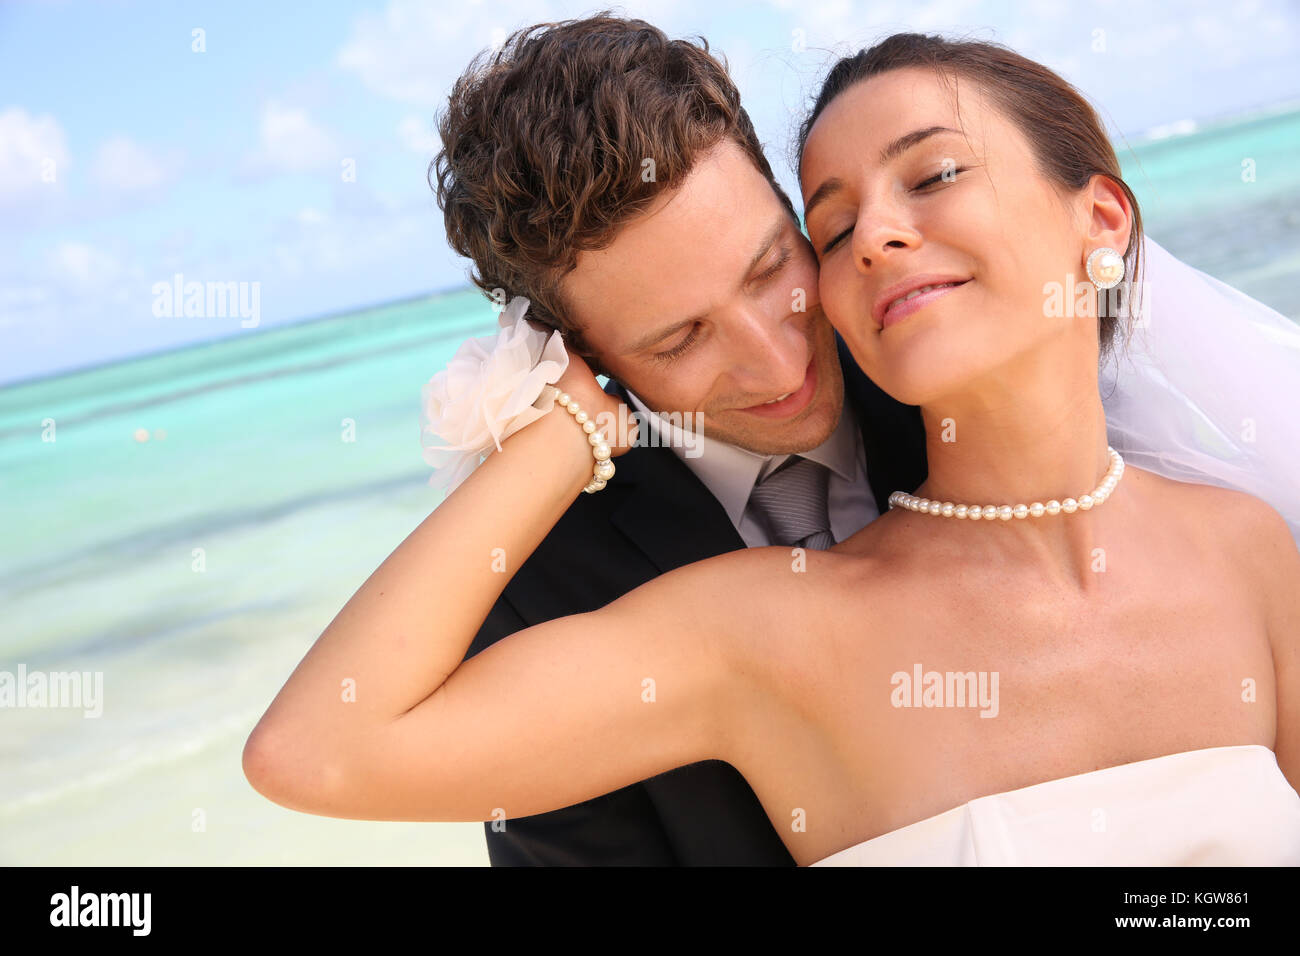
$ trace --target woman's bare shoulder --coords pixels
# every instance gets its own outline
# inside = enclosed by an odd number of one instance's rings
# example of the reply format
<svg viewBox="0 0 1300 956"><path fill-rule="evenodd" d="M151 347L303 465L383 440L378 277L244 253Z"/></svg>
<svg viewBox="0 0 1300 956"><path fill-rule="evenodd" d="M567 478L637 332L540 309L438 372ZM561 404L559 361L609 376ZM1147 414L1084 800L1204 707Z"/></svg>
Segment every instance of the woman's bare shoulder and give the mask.
<svg viewBox="0 0 1300 956"><path fill-rule="evenodd" d="M1130 466L1131 475L1126 474L1126 480L1133 479L1142 486L1144 496L1162 498L1169 507L1186 516L1188 524L1199 529L1223 547L1242 548L1254 553L1262 542L1294 542L1285 519L1271 504L1248 492L1198 482L1182 481Z"/></svg>
<svg viewBox="0 0 1300 956"><path fill-rule="evenodd" d="M872 562L872 555L846 550L841 544L829 551L775 545L740 549L683 567L672 574L681 573L680 589L706 597L720 611L736 623L734 630L747 638L778 635L795 619L802 619L825 607L866 562Z"/></svg>
<svg viewBox="0 0 1300 956"><path fill-rule="evenodd" d="M697 621L696 626L711 631L716 648L730 659L733 667L754 677L765 674L779 680L808 648L807 634L823 633L847 598L875 586L871 569L878 561L872 553L846 549L844 542L827 551L784 546L745 547L672 570L640 588L647 606L676 603L679 609L671 617ZM693 608L683 617L681 607Z"/></svg>
<svg viewBox="0 0 1300 956"><path fill-rule="evenodd" d="M824 605L842 574L836 567L844 559L830 552L778 546L742 548L687 564L661 574L609 604L605 610L653 619L656 627L683 630L707 637L720 653L749 654L759 643L780 635L787 622L806 616L810 609Z"/></svg>
<svg viewBox="0 0 1300 956"><path fill-rule="evenodd" d="M1158 524L1168 536L1178 527L1177 540L1197 562L1214 561L1221 569L1234 571L1243 588L1258 594L1261 601L1270 607L1300 588L1300 555L1291 529L1281 514L1266 501L1250 493L1201 483L1179 481L1142 470L1136 475L1148 502L1160 502Z"/></svg>

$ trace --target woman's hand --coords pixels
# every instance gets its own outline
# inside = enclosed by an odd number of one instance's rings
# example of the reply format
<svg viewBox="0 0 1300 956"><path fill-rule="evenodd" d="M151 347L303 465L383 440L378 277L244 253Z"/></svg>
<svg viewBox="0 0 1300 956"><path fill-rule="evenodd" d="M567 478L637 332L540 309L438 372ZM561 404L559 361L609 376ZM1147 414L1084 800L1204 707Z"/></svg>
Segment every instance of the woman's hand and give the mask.
<svg viewBox="0 0 1300 956"><path fill-rule="evenodd" d="M566 347L569 363L564 373L554 385L573 399L603 433L611 450L611 457L616 458L624 454L635 444L637 437L637 427L631 417L631 410L620 400L602 390L595 375L582 357ZM560 414L568 416L569 412L558 408Z"/></svg>

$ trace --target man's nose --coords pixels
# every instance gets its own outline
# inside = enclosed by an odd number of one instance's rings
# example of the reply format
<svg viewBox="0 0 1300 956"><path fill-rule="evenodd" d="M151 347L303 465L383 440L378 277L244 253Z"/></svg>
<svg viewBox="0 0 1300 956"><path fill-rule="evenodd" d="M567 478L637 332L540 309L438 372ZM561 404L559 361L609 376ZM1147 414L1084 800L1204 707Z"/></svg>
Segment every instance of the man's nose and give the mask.
<svg viewBox="0 0 1300 956"><path fill-rule="evenodd" d="M758 309L741 307L728 316L729 372L737 387L757 393L767 394L781 388L798 388L809 360L806 332L807 322L799 320L806 314L794 313L771 317Z"/></svg>

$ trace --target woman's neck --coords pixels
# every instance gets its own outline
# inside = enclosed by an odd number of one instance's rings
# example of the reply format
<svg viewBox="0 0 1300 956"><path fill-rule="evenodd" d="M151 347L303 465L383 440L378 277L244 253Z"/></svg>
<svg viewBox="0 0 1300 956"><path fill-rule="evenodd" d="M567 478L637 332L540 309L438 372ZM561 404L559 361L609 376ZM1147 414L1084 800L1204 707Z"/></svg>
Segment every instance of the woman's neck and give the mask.
<svg viewBox="0 0 1300 956"><path fill-rule="evenodd" d="M922 409L927 435L928 478L917 494L936 500L965 504L996 505L1041 502L1077 497L1094 489L1109 468L1104 410L1095 394L1093 400L1050 408L1021 409L1010 407L984 409L979 413L950 406L935 410Z"/></svg>
<svg viewBox="0 0 1300 956"><path fill-rule="evenodd" d="M939 501L970 505L1013 505L1077 498L1095 489L1109 468L1105 415L1098 390L1095 367L1080 363L1078 354L1040 355L1030 357L1015 369L1003 368L962 392L921 407L926 431L928 478L915 494ZM1005 540L1026 543L1034 550L1045 548L1073 567L1086 557L1094 542L1096 527L1088 512L1012 521L1002 531L1013 532Z"/></svg>

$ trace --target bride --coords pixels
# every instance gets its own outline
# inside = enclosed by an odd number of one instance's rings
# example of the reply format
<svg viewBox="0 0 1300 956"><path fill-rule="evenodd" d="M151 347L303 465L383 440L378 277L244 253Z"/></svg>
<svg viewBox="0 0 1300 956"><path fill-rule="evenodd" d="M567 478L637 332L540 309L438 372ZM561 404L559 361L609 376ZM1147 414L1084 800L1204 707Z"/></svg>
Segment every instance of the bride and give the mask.
<svg viewBox="0 0 1300 956"><path fill-rule="evenodd" d="M770 547L741 550L671 571L598 610L526 628L464 662L465 651L507 581L583 489L597 490L627 441L593 445L582 420L620 411L576 354L559 380L559 406L511 434L377 569L314 644L256 726L243 752L246 777L269 800L310 814L378 820L500 821L568 806L688 763L720 758L743 773L797 863L1300 864L1300 555L1282 516L1254 496L1127 467L1108 447L1097 365L1123 323L1098 291L1139 274L1140 216L1093 110L1047 69L995 46L901 34L834 66L801 135L801 183L824 309L867 375L895 398L923 409L930 474L921 489L899 489L891 511L826 552Z"/></svg>

